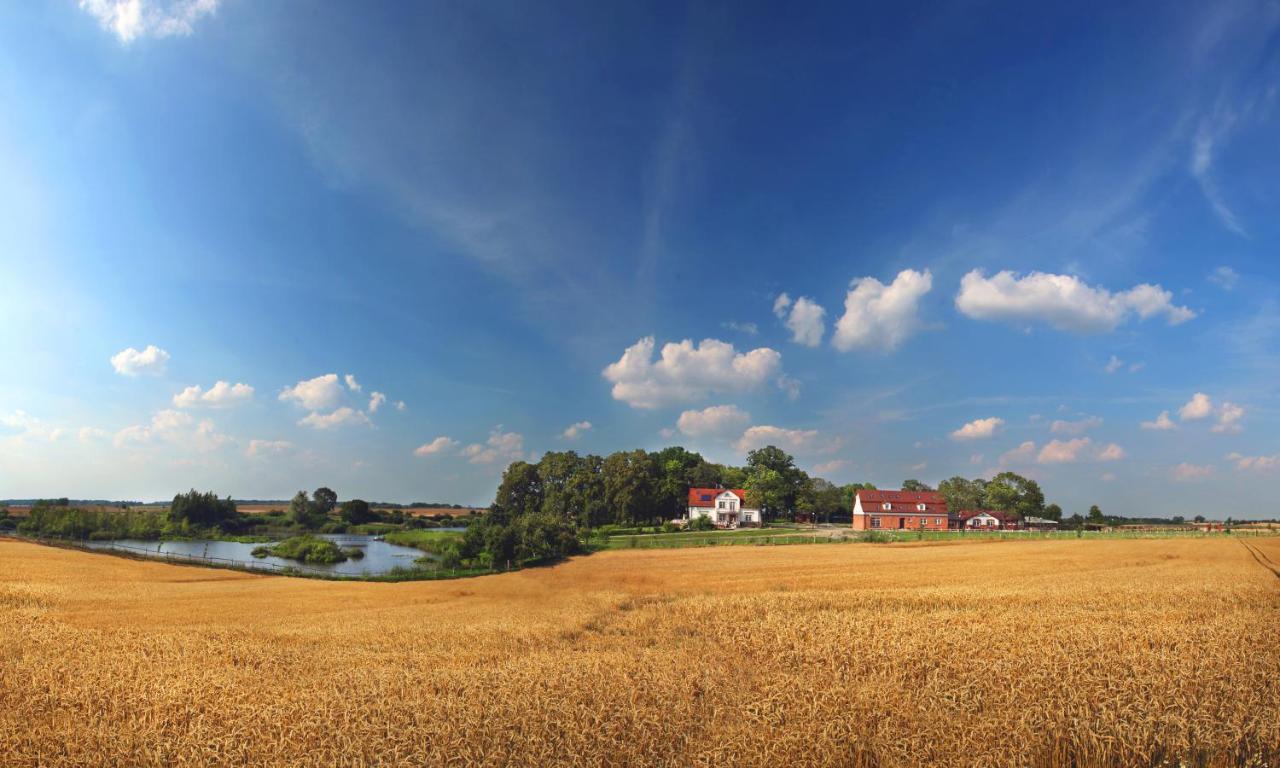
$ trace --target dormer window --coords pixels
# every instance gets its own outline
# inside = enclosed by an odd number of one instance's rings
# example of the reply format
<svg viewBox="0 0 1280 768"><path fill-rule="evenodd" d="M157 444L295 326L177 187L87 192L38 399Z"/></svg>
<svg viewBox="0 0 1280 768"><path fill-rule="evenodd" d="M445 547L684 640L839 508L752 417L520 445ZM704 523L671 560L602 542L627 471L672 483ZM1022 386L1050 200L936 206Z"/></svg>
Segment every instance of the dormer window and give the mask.
<svg viewBox="0 0 1280 768"><path fill-rule="evenodd" d="M882 505L882 509L886 511L890 511L892 508L892 504L889 502L884 502Z"/></svg>
<svg viewBox="0 0 1280 768"><path fill-rule="evenodd" d="M926 511L927 507L925 503L920 503L918 504L917 505L917 510L920 511Z"/></svg>

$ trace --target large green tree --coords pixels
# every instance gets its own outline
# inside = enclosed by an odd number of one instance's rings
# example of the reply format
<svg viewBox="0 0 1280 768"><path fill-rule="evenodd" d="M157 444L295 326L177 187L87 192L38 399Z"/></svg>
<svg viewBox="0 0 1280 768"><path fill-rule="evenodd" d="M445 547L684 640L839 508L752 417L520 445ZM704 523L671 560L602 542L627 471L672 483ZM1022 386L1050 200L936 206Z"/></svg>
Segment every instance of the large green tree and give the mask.
<svg viewBox="0 0 1280 768"><path fill-rule="evenodd" d="M705 461L701 455L679 446L672 446L651 455L658 475L655 490L655 501L663 517L673 518L682 516L687 506L687 490L692 487L713 487L722 482L720 468Z"/></svg>
<svg viewBox="0 0 1280 768"><path fill-rule="evenodd" d="M327 487L320 487L313 492L312 497L313 502L321 513L326 515L333 511L337 504L338 498L337 493Z"/></svg>
<svg viewBox="0 0 1280 768"><path fill-rule="evenodd" d="M955 476L941 482L938 487L938 491L947 502L948 510L955 512L981 509L985 506L987 482L980 478L969 480L959 476Z"/></svg>
<svg viewBox="0 0 1280 768"><path fill-rule="evenodd" d="M1042 490L1037 482L1012 472L1005 471L998 474L986 485L986 507L1014 514L1021 518L1032 516L1043 517L1045 500Z"/></svg>
<svg viewBox="0 0 1280 768"><path fill-rule="evenodd" d="M608 506L615 522L635 524L650 522L660 515L656 502L658 474L652 456L642 449L616 452L605 459L603 467L605 493Z"/></svg>
<svg viewBox="0 0 1280 768"><path fill-rule="evenodd" d="M901 489L905 491L919 492L924 491L933 491L934 489L928 485L916 479L908 479L902 482Z"/></svg>
<svg viewBox="0 0 1280 768"><path fill-rule="evenodd" d="M797 510L811 516L816 521L830 521L833 515L839 514L842 510L843 496L842 488L822 478L810 477L800 492L797 499Z"/></svg>
<svg viewBox="0 0 1280 768"><path fill-rule="evenodd" d="M513 517L540 512L544 499L541 479L537 467L524 461L516 461L511 464L503 474L495 499L498 517Z"/></svg>
<svg viewBox="0 0 1280 768"><path fill-rule="evenodd" d="M769 445L748 452L746 470L747 474L745 486L746 490L754 495L755 503L759 505L766 520L789 515L795 510L798 497L807 480L807 475L797 467L792 456L776 446Z"/></svg>

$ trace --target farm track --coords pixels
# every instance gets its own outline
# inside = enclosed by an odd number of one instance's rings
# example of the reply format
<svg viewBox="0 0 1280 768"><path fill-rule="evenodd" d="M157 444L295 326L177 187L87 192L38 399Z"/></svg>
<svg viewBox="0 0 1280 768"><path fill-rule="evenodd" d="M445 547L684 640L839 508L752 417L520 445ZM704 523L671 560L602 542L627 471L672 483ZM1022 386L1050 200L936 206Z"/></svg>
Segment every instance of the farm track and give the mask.
<svg viewBox="0 0 1280 768"><path fill-rule="evenodd" d="M1257 546L1243 540L1239 540L1242 545L1246 548L1257 562L1265 568L1272 572L1277 578L1280 578L1280 566L1275 563L1264 553Z"/></svg>

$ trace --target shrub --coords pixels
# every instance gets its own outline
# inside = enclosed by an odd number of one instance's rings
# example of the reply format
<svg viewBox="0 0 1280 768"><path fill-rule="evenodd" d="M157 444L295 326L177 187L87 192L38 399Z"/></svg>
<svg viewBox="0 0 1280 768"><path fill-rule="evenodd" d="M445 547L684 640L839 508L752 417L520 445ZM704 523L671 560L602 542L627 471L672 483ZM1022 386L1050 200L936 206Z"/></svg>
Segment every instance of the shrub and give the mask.
<svg viewBox="0 0 1280 768"><path fill-rule="evenodd" d="M305 563L329 564L342 562L349 558L347 554L333 542L310 535L302 535L287 539L275 545L255 548L252 553L257 557L268 555L295 560ZM257 554L262 551L266 554Z"/></svg>
<svg viewBox="0 0 1280 768"><path fill-rule="evenodd" d="M694 531L708 531L715 530L716 526L709 516L697 516L690 519L687 526L687 530Z"/></svg>

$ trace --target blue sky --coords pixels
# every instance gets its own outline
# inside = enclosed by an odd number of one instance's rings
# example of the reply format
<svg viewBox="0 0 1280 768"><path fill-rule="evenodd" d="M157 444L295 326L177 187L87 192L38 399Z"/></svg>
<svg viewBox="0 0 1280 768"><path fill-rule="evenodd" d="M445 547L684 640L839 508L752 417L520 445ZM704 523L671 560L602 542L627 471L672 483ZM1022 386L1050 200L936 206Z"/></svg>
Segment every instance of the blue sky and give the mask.
<svg viewBox="0 0 1280 768"><path fill-rule="evenodd" d="M1024 4L771 7L759 4L268 4L231 0L89 0L9 6L0 27L0 347L0 495L161 499L193 485L252 499L328 484L345 497L487 503L506 462L558 448L594 452L682 443L718 461L741 462L747 449L771 441L795 453L802 467L838 482L969 477L1010 469L1035 477L1068 512L1274 516L1280 467L1280 141L1280 7L1265 3L1048 7Z"/></svg>

